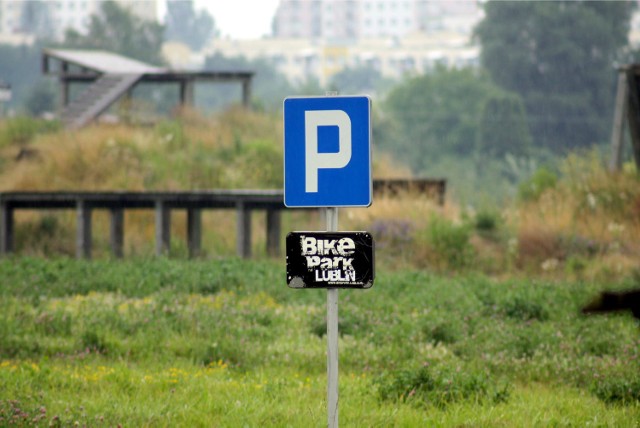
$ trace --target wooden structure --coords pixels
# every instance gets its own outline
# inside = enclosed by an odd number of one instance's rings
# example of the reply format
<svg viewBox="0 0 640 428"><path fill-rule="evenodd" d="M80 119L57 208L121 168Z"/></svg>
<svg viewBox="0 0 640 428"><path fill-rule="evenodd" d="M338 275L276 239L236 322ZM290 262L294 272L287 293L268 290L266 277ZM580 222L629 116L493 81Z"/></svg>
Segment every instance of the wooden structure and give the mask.
<svg viewBox="0 0 640 428"><path fill-rule="evenodd" d="M373 181L373 189L375 194L390 196L395 197L402 193L412 193L424 195L429 198L435 201L440 205L444 205L446 189L446 179L435 179L415 178L413 179L378 179Z"/></svg>
<svg viewBox="0 0 640 428"><path fill-rule="evenodd" d="M264 211L266 215L266 245L268 255L275 256L280 253L281 227L281 212L286 209L283 202L285 193L281 190L213 190L207 191L155 192L65 192L13 191L0 193L0 256L12 253L14 249L14 216L16 210L47 210L72 209L76 211L76 257L90 259L92 250L92 211L97 210L108 210L110 214L110 243L112 254L116 257L123 257L124 229L124 211L131 209L151 209L155 211L155 251L157 255L167 255L170 247L171 233L171 211L180 209L187 211L187 244L190 257L196 256L201 253L202 219L202 210L209 209L235 210L237 219L236 236L236 250L238 257L251 258L251 219L253 211ZM374 194L394 197L403 192L422 194L440 204L444 203L446 180L414 179L383 179L373 181Z"/></svg>
<svg viewBox="0 0 640 428"><path fill-rule="evenodd" d="M183 209L187 211L187 238L190 257L198 255L201 250L201 214L203 209L232 209L236 211L237 219L237 253L240 257L247 258L251 256L251 213L256 210L266 211L267 235L267 250L270 255L277 255L280 250L280 211L284 208L282 191L260 190L228 190L196 192L10 192L0 193L0 254L7 254L13 252L13 237L14 211L21 209L75 209L77 217L76 254L77 258L91 258L92 211L98 209L108 210L111 216L110 239L112 253L117 257L122 257L124 237L124 209L153 209L155 213L155 241L156 255L167 255L170 247L170 218L172 210Z"/></svg>
<svg viewBox="0 0 640 428"><path fill-rule="evenodd" d="M60 83L61 118L65 125L71 128L81 127L94 120L120 98L130 96L132 90L138 83L159 83L178 84L180 89L180 101L182 105L194 105L194 86L196 82L239 82L242 86L242 104L248 108L251 95L251 83L253 72L245 70L200 71L196 72L173 70L168 68L158 67L113 53L104 51L88 50L44 49L42 53L42 70L44 74L57 75ZM90 84L74 99L70 100L70 88L72 84Z"/></svg>
<svg viewBox="0 0 640 428"><path fill-rule="evenodd" d="M4 104L10 101L12 97L12 93L11 86L5 82L1 79L0 80L0 117L4 116Z"/></svg>
<svg viewBox="0 0 640 428"><path fill-rule="evenodd" d="M610 171L616 171L620 169L622 162L622 151L624 143L625 133L625 128L624 123L627 122L631 139L633 156L637 169L640 170L640 64L632 64L618 68L618 74L617 91L616 95L613 127L611 140L612 152L610 164Z"/></svg>

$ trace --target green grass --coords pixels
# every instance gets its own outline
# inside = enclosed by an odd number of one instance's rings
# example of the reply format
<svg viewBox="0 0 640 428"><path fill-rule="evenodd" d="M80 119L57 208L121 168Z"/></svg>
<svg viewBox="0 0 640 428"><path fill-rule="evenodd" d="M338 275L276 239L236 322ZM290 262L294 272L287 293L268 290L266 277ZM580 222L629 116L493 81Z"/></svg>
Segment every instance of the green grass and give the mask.
<svg viewBox="0 0 640 428"><path fill-rule="evenodd" d="M102 426L322 426L326 424L325 290L290 290L285 285L284 262L229 259L206 261L144 259L115 262L12 258L0 262L0 426ZM344 290L340 292L340 419L342 426L636 426L640 417L640 345L637 326L629 315L582 317L578 309L603 287L599 284L529 280L499 281L473 274L456 277L437 276L424 271L380 272L371 290Z"/></svg>

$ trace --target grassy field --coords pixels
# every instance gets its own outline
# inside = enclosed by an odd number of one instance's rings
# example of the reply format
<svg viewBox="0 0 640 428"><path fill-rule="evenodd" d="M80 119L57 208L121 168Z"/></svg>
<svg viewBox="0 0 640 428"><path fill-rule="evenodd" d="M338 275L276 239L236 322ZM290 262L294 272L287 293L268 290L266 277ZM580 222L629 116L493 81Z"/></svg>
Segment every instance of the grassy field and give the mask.
<svg viewBox="0 0 640 428"><path fill-rule="evenodd" d="M120 262L22 258L0 260L0 426L297 426L322 426L326 424L325 290L290 290L285 286L284 262L276 261L138 259ZM578 310L604 287L591 282L517 279L497 280L478 274L447 276L409 269L381 271L372 290L343 290L340 295L340 421L343 426L593 426L632 427L640 422L640 339L635 321L628 315L584 317ZM608 287L627 288L631 283L621 282Z"/></svg>
<svg viewBox="0 0 640 428"><path fill-rule="evenodd" d="M629 314L585 317L579 309L604 289L637 288L640 280L640 189L637 171L628 165L620 174L610 174L600 154L569 154L556 172L541 168L519 185L518 197L503 207L461 206L449 196L443 207L422 196L377 197L370 208L340 210L341 230L369 230L376 241L377 279L373 289L340 291L340 421L343 426L384 427L640 426L640 338L637 323ZM153 212L126 213L125 261L110 261L107 242L109 223L105 212L94 213L94 262L65 259L74 254L75 212L36 213L22 210L15 217L16 255L0 263L0 426L324 426L326 422L326 291L286 288L284 259L270 261L264 253L264 222L254 216L254 262L234 259L235 220L226 213L208 212L203 216L203 258L186 261L184 212L172 216L172 259L153 258ZM151 127L100 126L69 132L45 122L23 117L0 122L0 190L192 190L222 188L282 188L282 118L234 109L208 119L190 111ZM408 177L411 173L376 151L373 176L380 178ZM282 231L313 229L320 223L316 214L286 212Z"/></svg>

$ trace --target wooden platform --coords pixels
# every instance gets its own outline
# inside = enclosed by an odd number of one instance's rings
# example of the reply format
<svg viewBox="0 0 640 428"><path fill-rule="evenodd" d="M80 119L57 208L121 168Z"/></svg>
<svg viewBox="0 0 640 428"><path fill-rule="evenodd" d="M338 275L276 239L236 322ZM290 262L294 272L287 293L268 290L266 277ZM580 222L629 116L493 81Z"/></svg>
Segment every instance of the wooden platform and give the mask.
<svg viewBox="0 0 640 428"><path fill-rule="evenodd" d="M281 212L286 209L283 203L285 193L281 190L213 190L207 191L157 192L61 192L0 192L0 256L12 253L14 249L14 214L16 210L75 209L77 218L76 241L76 257L81 258L91 258L92 212L96 210L108 210L110 214L110 244L112 253L117 257L123 257L124 229L124 211L132 209L153 209L155 213L155 251L157 255L167 255L170 247L171 233L171 211L176 210L187 210L187 246L191 257L201 254L202 221L201 217L203 209L222 209L235 210L237 218L236 251L238 256L248 259L251 255L251 216L254 211L264 211L266 215L266 250L270 256L280 255ZM391 180L373 180L374 194L396 196L403 192L419 192L443 205L446 186L445 180L418 179L395 179Z"/></svg>
<svg viewBox="0 0 640 428"><path fill-rule="evenodd" d="M8 192L0 193L0 255L13 252L13 235L14 211L20 209L76 209L77 220L76 254L78 258L91 258L91 212L96 209L108 209L111 217L110 236L111 250L116 257L123 257L124 209L155 209L156 255L167 254L170 246L170 216L172 210L183 209L187 211L187 239L190 256L196 256L201 250L201 213L203 209L234 209L238 218L237 235L237 254L246 258L251 256L251 213L256 210L266 211L267 235L267 250L269 254L275 255L279 253L280 226L280 211L285 208L283 204L283 192L276 190L215 190L217 191L185 192Z"/></svg>
<svg viewBox="0 0 640 428"><path fill-rule="evenodd" d="M77 50L48 48L42 50L42 74L57 76L60 82L61 120L68 128L78 128L86 125L97 118L119 99L130 97L135 86L142 83L157 83L179 85L180 105L193 106L195 101L194 94L196 82L227 83L237 83L241 85L243 106L249 108L251 96L251 83L254 73L250 70L208 70L194 71L174 70L149 64L111 52L99 50ZM73 100L70 98L72 85L81 84L87 86Z"/></svg>

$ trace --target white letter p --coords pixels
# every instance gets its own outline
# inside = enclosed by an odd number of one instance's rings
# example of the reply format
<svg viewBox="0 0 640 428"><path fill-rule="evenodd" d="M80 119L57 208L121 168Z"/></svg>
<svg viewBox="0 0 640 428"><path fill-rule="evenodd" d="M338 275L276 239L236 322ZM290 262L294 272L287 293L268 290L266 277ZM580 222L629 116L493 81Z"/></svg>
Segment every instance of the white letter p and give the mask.
<svg viewBox="0 0 640 428"><path fill-rule="evenodd" d="M305 164L306 168L305 183L305 192L310 193L318 193L318 169L338 169L343 168L349 163L352 153L351 128L351 120L345 111L341 110L322 110L318 111L305 111ZM338 152L332 153L319 153L318 148L318 128L321 126L338 126Z"/></svg>

